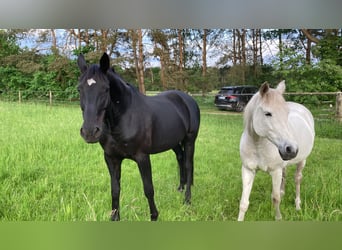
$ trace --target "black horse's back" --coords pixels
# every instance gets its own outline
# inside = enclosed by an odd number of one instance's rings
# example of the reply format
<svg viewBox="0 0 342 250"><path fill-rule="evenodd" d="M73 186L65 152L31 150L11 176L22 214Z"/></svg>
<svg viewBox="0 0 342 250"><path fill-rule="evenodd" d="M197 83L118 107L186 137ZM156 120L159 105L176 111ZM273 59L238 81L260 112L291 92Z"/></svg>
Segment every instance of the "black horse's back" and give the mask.
<svg viewBox="0 0 342 250"><path fill-rule="evenodd" d="M149 153L157 153L172 149L173 149L179 145L184 146L185 142L190 141L194 142L198 134L200 119L200 114L198 106L195 100L188 95L180 91L171 90L163 92L158 95L151 97L144 96L144 102L150 114L146 114L145 119L150 119L152 127L151 134L151 149Z"/></svg>
<svg viewBox="0 0 342 250"><path fill-rule="evenodd" d="M189 123L188 131L189 133L193 133L197 136L200 123L200 110L197 103L192 97L185 93L181 91L175 90L170 90L160 93L162 94L158 94L162 96L164 95L169 99L181 110L180 114L188 116L186 118L186 119Z"/></svg>

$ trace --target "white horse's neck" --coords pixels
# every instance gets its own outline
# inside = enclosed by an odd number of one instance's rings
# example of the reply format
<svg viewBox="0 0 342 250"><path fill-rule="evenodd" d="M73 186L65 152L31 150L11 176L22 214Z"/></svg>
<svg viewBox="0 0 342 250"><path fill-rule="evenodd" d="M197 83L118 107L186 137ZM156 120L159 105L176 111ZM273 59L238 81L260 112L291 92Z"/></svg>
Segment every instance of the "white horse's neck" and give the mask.
<svg viewBox="0 0 342 250"><path fill-rule="evenodd" d="M243 117L244 119L244 132L246 133L252 138L256 140L258 140L259 137L255 131L253 127L253 113L254 109L259 103L261 98L259 93L256 93L253 97L249 102L244 111Z"/></svg>

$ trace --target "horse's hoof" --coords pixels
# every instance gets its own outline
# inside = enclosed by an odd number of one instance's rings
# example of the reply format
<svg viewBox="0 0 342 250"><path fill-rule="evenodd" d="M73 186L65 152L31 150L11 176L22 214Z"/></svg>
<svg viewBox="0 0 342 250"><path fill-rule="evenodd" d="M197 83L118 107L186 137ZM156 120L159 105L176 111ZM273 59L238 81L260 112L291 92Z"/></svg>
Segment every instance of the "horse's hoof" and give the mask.
<svg viewBox="0 0 342 250"><path fill-rule="evenodd" d="M296 210L299 211L301 210L301 200L298 198L295 199Z"/></svg>
<svg viewBox="0 0 342 250"><path fill-rule="evenodd" d="M157 221L158 217L158 213L156 214L151 214L151 221Z"/></svg>
<svg viewBox="0 0 342 250"><path fill-rule="evenodd" d="M185 199L184 202L185 205L191 205L191 200Z"/></svg>
<svg viewBox="0 0 342 250"><path fill-rule="evenodd" d="M111 214L110 218L111 216L111 221L120 221L120 217L119 212L117 209L113 209L115 210L112 210Z"/></svg>
<svg viewBox="0 0 342 250"><path fill-rule="evenodd" d="M284 197L285 193L285 191L283 190L281 190L280 193L281 198Z"/></svg>
<svg viewBox="0 0 342 250"><path fill-rule="evenodd" d="M282 220L282 216L280 215L278 216L276 216L275 219L277 221L281 221Z"/></svg>
<svg viewBox="0 0 342 250"><path fill-rule="evenodd" d="M183 192L184 191L184 187L185 186L181 185L176 189L180 192Z"/></svg>

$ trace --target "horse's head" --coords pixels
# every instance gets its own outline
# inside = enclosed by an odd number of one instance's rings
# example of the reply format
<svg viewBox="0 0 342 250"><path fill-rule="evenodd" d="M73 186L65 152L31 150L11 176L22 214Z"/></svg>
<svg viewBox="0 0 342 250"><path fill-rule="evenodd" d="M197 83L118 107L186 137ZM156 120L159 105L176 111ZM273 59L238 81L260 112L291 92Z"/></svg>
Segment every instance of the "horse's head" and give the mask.
<svg viewBox="0 0 342 250"><path fill-rule="evenodd" d="M82 73L79 82L78 88L80 95L80 105L82 110L84 122L80 130L81 136L89 143L93 143L98 142L102 134L103 128L103 119L104 119L106 110L110 103L110 92L109 94L110 83L107 76L110 63L109 58L107 54L103 54L100 60L100 65L94 65L88 66L82 54L78 56L78 65Z"/></svg>
<svg viewBox="0 0 342 250"><path fill-rule="evenodd" d="M260 87L259 92L255 97L258 101L250 104L254 105L254 110L252 120L254 132L261 137L266 137L270 141L278 148L280 155L283 160L289 160L295 158L298 152L298 146L290 131L288 123L289 110L283 95L285 91L285 81L281 81L276 89L271 89L267 83L265 83Z"/></svg>

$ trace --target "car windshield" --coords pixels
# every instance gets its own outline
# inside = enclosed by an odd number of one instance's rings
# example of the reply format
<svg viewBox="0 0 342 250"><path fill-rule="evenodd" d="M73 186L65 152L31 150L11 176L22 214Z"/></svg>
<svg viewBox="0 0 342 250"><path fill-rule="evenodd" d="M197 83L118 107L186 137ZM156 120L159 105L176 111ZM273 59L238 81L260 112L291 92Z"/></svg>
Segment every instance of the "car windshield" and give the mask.
<svg viewBox="0 0 342 250"><path fill-rule="evenodd" d="M230 95L238 93L237 89L233 89L232 88L228 89L221 89L219 92L219 94Z"/></svg>

